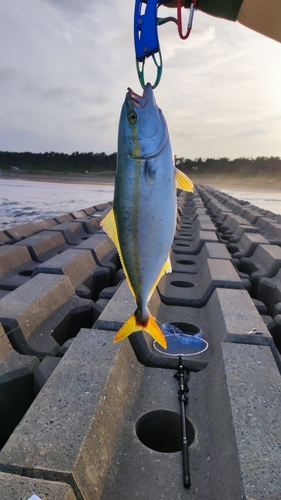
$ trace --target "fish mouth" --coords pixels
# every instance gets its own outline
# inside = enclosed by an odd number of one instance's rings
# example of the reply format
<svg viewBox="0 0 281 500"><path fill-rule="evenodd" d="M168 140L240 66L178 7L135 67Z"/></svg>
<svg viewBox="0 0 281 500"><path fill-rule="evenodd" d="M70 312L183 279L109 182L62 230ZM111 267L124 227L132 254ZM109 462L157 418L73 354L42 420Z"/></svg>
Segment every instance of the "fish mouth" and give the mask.
<svg viewBox="0 0 281 500"><path fill-rule="evenodd" d="M151 84L147 83L144 89L142 96L137 94L130 88L128 88L127 97L128 103L131 108L135 107L144 109L147 105L151 104L156 107L160 111L159 116L161 120L163 127L163 134L157 146L155 143L155 149L149 151L145 153L136 155L129 155L134 159L151 159L157 157L164 147L166 143L168 135L166 123L161 111L158 107L154 99L153 90ZM152 136L145 136L140 139L140 144L147 140L147 139L152 140L157 135L157 131L155 130Z"/></svg>
<svg viewBox="0 0 281 500"><path fill-rule="evenodd" d="M136 93L130 88L128 88L128 92L127 94L129 98L130 99L131 99L134 105L139 108L144 108L148 102L149 100L153 98L153 94L152 87L150 83L147 83L144 89L142 97Z"/></svg>

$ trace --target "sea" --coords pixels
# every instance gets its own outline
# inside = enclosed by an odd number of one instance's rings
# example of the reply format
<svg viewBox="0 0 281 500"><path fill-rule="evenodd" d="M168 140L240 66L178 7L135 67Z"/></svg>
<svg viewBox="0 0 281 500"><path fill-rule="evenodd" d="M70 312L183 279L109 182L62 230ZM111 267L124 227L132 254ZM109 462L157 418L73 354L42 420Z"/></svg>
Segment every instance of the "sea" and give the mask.
<svg viewBox="0 0 281 500"><path fill-rule="evenodd" d="M110 184L104 184L56 182L34 181L0 177L0 230L30 222L34 222L60 215L80 210L97 205L101 203L112 201L113 198L114 186ZM281 192L269 192L254 190L241 190L233 188L229 190L225 189L222 191L240 200L247 201L256 206L270 211L276 214L281 214Z"/></svg>

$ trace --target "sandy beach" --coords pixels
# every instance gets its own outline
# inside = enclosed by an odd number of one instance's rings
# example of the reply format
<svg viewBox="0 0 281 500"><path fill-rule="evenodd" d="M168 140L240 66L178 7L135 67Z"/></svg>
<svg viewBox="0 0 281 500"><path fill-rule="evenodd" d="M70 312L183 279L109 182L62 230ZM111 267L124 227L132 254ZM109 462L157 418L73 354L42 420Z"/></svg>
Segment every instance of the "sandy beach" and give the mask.
<svg viewBox="0 0 281 500"><path fill-rule="evenodd" d="M261 176L249 177L235 177L219 175L209 176L207 177L195 175L190 175L191 178L194 183L212 187L219 190L225 190L238 189L241 191L255 191L276 192L280 191L281 196L281 178L259 177ZM115 176L114 173L105 173L75 174L71 173L63 174L36 174L14 173L3 176L5 178L26 180L31 181L63 183L86 184L105 184L114 185Z"/></svg>

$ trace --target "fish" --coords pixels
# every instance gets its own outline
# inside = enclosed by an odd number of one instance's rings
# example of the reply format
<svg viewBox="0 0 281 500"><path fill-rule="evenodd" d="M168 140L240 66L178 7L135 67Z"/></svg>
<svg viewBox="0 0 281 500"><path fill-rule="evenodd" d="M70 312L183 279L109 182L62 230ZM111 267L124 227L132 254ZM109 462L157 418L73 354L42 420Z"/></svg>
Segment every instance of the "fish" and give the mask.
<svg viewBox="0 0 281 500"><path fill-rule="evenodd" d="M113 207L101 222L102 227L115 244L117 249L127 282L135 300L137 308L116 334L114 342L120 341L134 332L142 330L151 335L163 348L167 348L167 342L159 325L148 309L148 303L159 281L164 274L172 271L169 253L173 241L176 225L177 196L176 187L193 192L193 183L185 174L176 168L166 121L161 110L157 105L151 84L147 83L141 96L128 87L120 116L118 134L117 166L116 171Z"/></svg>

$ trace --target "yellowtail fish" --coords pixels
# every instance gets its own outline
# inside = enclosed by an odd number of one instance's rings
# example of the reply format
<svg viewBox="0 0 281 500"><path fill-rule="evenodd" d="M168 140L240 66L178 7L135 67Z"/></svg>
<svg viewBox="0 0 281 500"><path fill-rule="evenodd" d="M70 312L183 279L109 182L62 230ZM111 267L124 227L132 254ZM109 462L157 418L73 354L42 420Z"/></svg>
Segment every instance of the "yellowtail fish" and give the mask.
<svg viewBox="0 0 281 500"><path fill-rule="evenodd" d="M116 245L129 287L136 301L137 309L116 334L114 342L121 340L136 331L143 330L147 332L162 346L166 348L166 340L160 328L148 309L147 304L160 279L164 273L171 272L169 252L174 236L176 221L176 187L189 191L193 190L192 181L175 167L166 121L155 100L151 84L148 82L141 97L129 88L122 109L119 123L117 165L113 208L102 221L101 225Z"/></svg>

